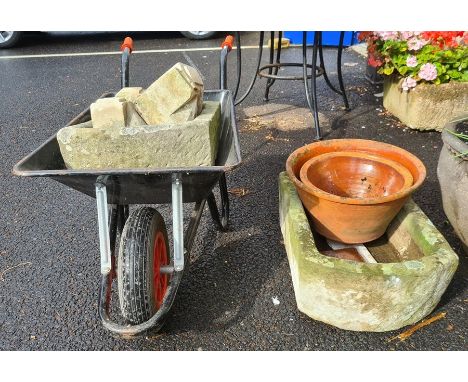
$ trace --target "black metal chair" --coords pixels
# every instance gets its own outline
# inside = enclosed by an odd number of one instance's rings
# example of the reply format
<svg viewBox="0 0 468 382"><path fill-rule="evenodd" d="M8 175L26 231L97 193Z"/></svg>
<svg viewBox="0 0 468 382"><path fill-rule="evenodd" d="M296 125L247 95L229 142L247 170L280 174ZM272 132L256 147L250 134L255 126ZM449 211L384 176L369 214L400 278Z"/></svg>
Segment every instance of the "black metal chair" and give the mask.
<svg viewBox="0 0 468 382"><path fill-rule="evenodd" d="M259 49L257 60L256 70L248 87L246 92L234 103L236 105L242 102L250 93L256 81L257 77L267 78L267 81L264 96L264 101L268 101L270 88L278 80L303 80L308 107L314 115L314 125L316 133L315 139L320 140L322 136L319 122L317 101L316 80L318 76L323 76L330 89L342 96L346 111L349 110L349 103L346 94L342 76L341 65L342 54L345 31L340 32L337 56L337 70L339 86L339 90L331 83L326 70L323 57L322 36L322 32L318 31L314 33L314 40L312 52L312 60L310 64L307 63L307 31L303 32L303 41L302 45L303 59L303 63L281 63L281 42L283 33L278 31L278 37L279 41L276 53L276 60L274 53L274 44L275 32L270 32L269 63L260 68L263 53L264 31L260 32ZM303 76L285 75L277 75L280 67L303 67ZM238 76L240 76L240 56L240 34L237 32L238 58L239 63L238 72ZM237 83L234 97L237 98L239 83ZM319 58L319 64L317 67L317 55Z"/></svg>

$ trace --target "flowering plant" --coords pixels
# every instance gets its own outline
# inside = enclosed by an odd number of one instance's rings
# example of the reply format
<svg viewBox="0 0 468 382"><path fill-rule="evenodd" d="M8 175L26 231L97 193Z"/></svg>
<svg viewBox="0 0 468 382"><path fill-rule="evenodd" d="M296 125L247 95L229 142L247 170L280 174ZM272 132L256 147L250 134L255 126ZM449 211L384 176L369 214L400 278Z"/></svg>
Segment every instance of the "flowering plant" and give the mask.
<svg viewBox="0 0 468 382"><path fill-rule="evenodd" d="M368 59L368 65L378 68L378 73L388 75L396 73L403 77L402 89L407 91L422 82L438 84L453 81L468 82L468 32L459 31L449 32L424 32L403 31L399 32L363 32L359 33L359 39L367 41Z"/></svg>

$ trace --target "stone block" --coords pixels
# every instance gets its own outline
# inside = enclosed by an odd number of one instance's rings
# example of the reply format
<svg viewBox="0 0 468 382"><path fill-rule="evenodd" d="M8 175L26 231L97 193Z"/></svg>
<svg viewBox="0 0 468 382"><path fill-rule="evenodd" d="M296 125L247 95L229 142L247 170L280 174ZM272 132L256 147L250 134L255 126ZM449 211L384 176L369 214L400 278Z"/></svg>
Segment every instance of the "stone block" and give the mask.
<svg viewBox="0 0 468 382"><path fill-rule="evenodd" d="M447 83L438 85L432 84L419 84L413 89L409 91L403 91L401 88L401 81L392 76L385 76L384 83L384 89L383 106L403 123L412 129L423 130L434 130L441 131L446 124L455 117L468 109L468 82L458 82L454 81Z"/></svg>
<svg viewBox="0 0 468 382"><path fill-rule="evenodd" d="M106 128L80 129L73 126L63 128L57 133L57 138L64 161L67 167L71 169L139 168L185 167L213 165L216 158L218 142L218 132L221 121L220 104L216 102L205 102L202 113L192 121L176 124L151 125L110 129Z"/></svg>
<svg viewBox="0 0 468 382"><path fill-rule="evenodd" d="M280 223L288 258L297 305L300 311L312 318L347 330L380 332L393 330L415 323L430 313L436 306L451 280L458 265L458 257L444 238L418 206L410 200L391 223L388 231L388 243L397 253L399 261L372 263L364 263L330 257L319 252L306 215L296 190L286 173L284 172L279 175L280 211ZM375 258L378 258L369 244L369 249Z"/></svg>
<svg viewBox="0 0 468 382"><path fill-rule="evenodd" d="M139 126L146 125L146 123L139 114L136 109L133 103L127 101L126 106L126 126L129 127L134 127Z"/></svg>
<svg viewBox="0 0 468 382"><path fill-rule="evenodd" d="M91 120L84 122L79 124L73 125L71 125L75 128L93 128L93 125Z"/></svg>
<svg viewBox="0 0 468 382"><path fill-rule="evenodd" d="M181 123L194 120L199 113L198 99L195 97L186 104L179 109L168 117L165 123Z"/></svg>
<svg viewBox="0 0 468 382"><path fill-rule="evenodd" d="M174 122L185 122L193 119L201 112L203 91L203 82L197 70L187 65L178 62L137 97L135 104L138 111L145 121L150 125L155 125ZM181 114L174 116L178 112Z"/></svg>
<svg viewBox="0 0 468 382"><path fill-rule="evenodd" d="M114 97L109 98L103 98L99 99L90 106L91 117L92 123L94 128L111 128L124 127L126 124L126 103Z"/></svg>
<svg viewBox="0 0 468 382"><path fill-rule="evenodd" d="M143 89L142 87L125 87L115 94L115 98L118 98L124 100L122 101L126 101L134 103L140 94L142 93Z"/></svg>

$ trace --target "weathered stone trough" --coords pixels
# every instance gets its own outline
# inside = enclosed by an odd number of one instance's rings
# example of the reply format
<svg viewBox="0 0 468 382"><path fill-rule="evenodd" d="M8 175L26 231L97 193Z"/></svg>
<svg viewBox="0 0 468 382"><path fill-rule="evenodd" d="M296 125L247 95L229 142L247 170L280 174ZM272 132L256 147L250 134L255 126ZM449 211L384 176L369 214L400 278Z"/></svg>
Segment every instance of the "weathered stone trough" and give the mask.
<svg viewBox="0 0 468 382"><path fill-rule="evenodd" d="M312 318L347 330L379 332L393 330L415 323L430 313L436 306L451 280L458 265L458 258L444 238L428 218L412 200L408 201L390 225L385 236L366 245L373 257L377 260L377 264L357 262L326 256L319 252L327 248L323 237L311 231L310 224L296 190L287 173L283 172L279 177L280 211L280 221L291 272L298 309Z"/></svg>
<svg viewBox="0 0 468 382"><path fill-rule="evenodd" d="M144 125L131 127L95 128L88 122L78 125L65 127L58 132L57 138L64 161L69 169L141 168L186 167L201 166L209 166L214 163L217 151L217 139L221 116L219 102L206 101L203 105L202 113L193 120L181 123L156 125Z"/></svg>
<svg viewBox="0 0 468 382"><path fill-rule="evenodd" d="M468 83L454 81L447 83L437 85L431 84L420 84L409 92L401 90L401 82L404 80L393 77L385 76L384 87L383 106L403 123L412 129L423 130L434 130L441 131L444 125L461 113L466 112L468 105Z"/></svg>

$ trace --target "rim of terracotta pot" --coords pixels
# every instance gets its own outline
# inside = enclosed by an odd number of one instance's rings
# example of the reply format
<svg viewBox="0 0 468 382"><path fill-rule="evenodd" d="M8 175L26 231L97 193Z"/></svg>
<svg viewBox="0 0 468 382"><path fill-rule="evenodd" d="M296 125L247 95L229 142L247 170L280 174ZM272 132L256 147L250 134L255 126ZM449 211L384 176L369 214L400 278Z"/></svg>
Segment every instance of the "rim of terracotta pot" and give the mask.
<svg viewBox="0 0 468 382"><path fill-rule="evenodd" d="M372 201L381 199L384 197L374 198L360 198L341 196L330 193L314 185L307 177L308 169L317 162L337 157L346 157L367 159L374 162L381 163L390 167L403 177L404 184L397 192L402 191L412 186L413 182L413 177L408 169L404 166L395 161L380 157L376 155L363 152L341 151L337 151L315 156L305 162L300 169L300 181L307 187L314 190L314 193L318 195L327 195L328 199L347 204L358 204L357 201L364 201L368 204L374 202ZM386 196L388 196L395 194L394 193Z"/></svg>
<svg viewBox="0 0 468 382"><path fill-rule="evenodd" d="M377 141L361 139L334 139L316 142L303 146L297 149L290 154L286 162L286 171L296 187L303 191L324 199L343 204L368 205L379 204L392 201L406 197L413 193L416 189L420 187L426 176L426 169L421 160L414 155L399 147L389 144ZM413 182L412 186L392 194L378 198L368 199L357 199L342 197L327 193L319 189L320 191L308 187L300 180L299 175L300 170L305 162L313 157L330 152L361 152L369 154L373 154L379 157L392 160L405 167L409 170L413 178ZM389 158L382 153L392 154L399 158Z"/></svg>

